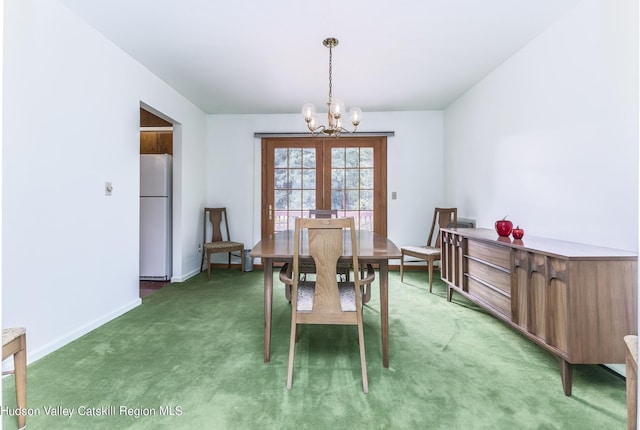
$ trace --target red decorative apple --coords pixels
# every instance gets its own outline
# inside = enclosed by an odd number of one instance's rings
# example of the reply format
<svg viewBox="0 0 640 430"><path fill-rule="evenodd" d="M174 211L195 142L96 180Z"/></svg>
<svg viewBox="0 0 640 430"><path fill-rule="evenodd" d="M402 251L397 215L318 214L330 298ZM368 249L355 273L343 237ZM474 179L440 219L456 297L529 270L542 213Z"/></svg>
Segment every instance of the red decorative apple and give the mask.
<svg viewBox="0 0 640 430"><path fill-rule="evenodd" d="M506 215L502 220L498 220L495 224L495 228L497 232L500 237L507 237L511 234L513 227L513 226L512 222L506 219Z"/></svg>
<svg viewBox="0 0 640 430"><path fill-rule="evenodd" d="M514 239L522 239L522 238L524 235L524 230L518 226L512 230L512 235Z"/></svg>

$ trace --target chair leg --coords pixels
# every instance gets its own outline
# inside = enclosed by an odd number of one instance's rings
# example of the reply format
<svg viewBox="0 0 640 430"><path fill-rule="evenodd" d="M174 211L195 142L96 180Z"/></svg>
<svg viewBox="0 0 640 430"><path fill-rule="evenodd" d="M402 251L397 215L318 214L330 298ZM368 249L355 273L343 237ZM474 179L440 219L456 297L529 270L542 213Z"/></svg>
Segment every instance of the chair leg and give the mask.
<svg viewBox="0 0 640 430"><path fill-rule="evenodd" d="M242 248L240 254L240 271L242 275L244 272L244 248Z"/></svg>
<svg viewBox="0 0 640 430"><path fill-rule="evenodd" d="M362 321L358 325L359 347L360 351L361 365L362 373L363 391L366 395L368 392L368 381L366 363L366 358L364 340Z"/></svg>
<svg viewBox="0 0 640 430"><path fill-rule="evenodd" d="M287 389L291 389L292 385L293 371L294 362L295 348L297 333L297 325L294 320L292 322L290 338L290 346L288 367L287 378ZM291 312L296 312L293 308Z"/></svg>
<svg viewBox="0 0 640 430"><path fill-rule="evenodd" d="M203 266L204 262L205 254L206 253L204 249L202 249L201 263L200 268L200 272L204 271L203 270Z"/></svg>
<svg viewBox="0 0 640 430"><path fill-rule="evenodd" d="M210 258L210 254L208 251L206 256L207 262L207 266L208 280L210 280L211 274L211 267Z"/></svg>
<svg viewBox="0 0 640 430"><path fill-rule="evenodd" d="M404 260L404 253L402 253L401 256L400 268L400 272L401 282L403 282L403 278Z"/></svg>
<svg viewBox="0 0 640 430"><path fill-rule="evenodd" d="M429 292L432 293L432 288L433 270L433 261L429 260L428 262L429 274Z"/></svg>
<svg viewBox="0 0 640 430"><path fill-rule="evenodd" d="M26 403L26 338L23 334L20 341L22 348L14 354L14 364L15 374L14 372L16 391L16 397L17 405L21 410L26 411L27 404ZM22 428L26 426L26 415L22 414L18 416L18 427Z"/></svg>

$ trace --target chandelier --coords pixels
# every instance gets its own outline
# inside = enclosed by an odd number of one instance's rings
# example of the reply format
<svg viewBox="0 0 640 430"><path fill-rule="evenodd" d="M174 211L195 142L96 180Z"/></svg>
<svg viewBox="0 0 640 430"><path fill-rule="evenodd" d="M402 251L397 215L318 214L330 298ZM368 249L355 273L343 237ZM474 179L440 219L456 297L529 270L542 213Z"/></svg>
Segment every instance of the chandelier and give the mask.
<svg viewBox="0 0 640 430"><path fill-rule="evenodd" d="M342 126L343 117L345 109L344 103L339 100L332 101L332 49L338 45L339 41L335 38L328 38L323 41L323 45L329 49L329 92L327 105L328 109L328 121L327 125L320 125L317 121L315 106L311 103L306 103L302 108L302 113L309 129L313 135L318 135L321 133L330 137L337 137L344 132L351 133L355 132L362 116L362 112L360 108L354 107L349 111L349 120L353 126L353 130L349 131Z"/></svg>

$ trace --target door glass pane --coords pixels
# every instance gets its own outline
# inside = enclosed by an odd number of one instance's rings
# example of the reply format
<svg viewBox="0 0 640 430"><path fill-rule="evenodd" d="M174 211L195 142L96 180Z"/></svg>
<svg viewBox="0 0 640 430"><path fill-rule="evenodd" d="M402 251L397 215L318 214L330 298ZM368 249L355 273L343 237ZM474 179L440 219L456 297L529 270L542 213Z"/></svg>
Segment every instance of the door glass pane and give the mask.
<svg viewBox="0 0 640 430"><path fill-rule="evenodd" d="M314 168L315 170L316 164L316 153L315 148L304 148L303 151L303 167L310 168Z"/></svg>
<svg viewBox="0 0 640 430"><path fill-rule="evenodd" d="M344 176L345 174L345 170L343 169L338 169L334 168L331 172L331 189L334 190L342 190L344 187L345 180Z"/></svg>
<svg viewBox="0 0 640 430"><path fill-rule="evenodd" d="M359 190L346 190L346 209L351 212L358 211L360 206L359 203Z"/></svg>
<svg viewBox="0 0 640 430"><path fill-rule="evenodd" d="M274 168L274 188L277 189L285 189L287 185L288 174L288 170L286 169L280 169L276 168L275 170Z"/></svg>
<svg viewBox="0 0 640 430"><path fill-rule="evenodd" d="M311 189L315 190L316 186L316 169L303 169L302 174L303 175L302 180L302 188L307 190Z"/></svg>
<svg viewBox="0 0 640 430"><path fill-rule="evenodd" d="M307 210L312 209L316 209L316 193L315 189L313 190L303 190L303 198L302 209Z"/></svg>
<svg viewBox="0 0 640 430"><path fill-rule="evenodd" d="M288 167L293 168L298 168L302 166L302 160L303 148L289 148L289 160Z"/></svg>
<svg viewBox="0 0 640 430"><path fill-rule="evenodd" d="M289 169L289 188L292 189L301 189L302 187L302 169Z"/></svg>
<svg viewBox="0 0 640 430"><path fill-rule="evenodd" d="M360 188L369 189L373 189L374 181L373 169L360 169Z"/></svg>
<svg viewBox="0 0 640 430"><path fill-rule="evenodd" d="M345 161L345 167L349 168L350 167L358 167L359 165L359 160L360 156L359 152L360 148L346 148Z"/></svg>
<svg viewBox="0 0 640 430"><path fill-rule="evenodd" d="M345 195L343 191L341 190L332 190L331 195L331 209L343 210L345 207Z"/></svg>
<svg viewBox="0 0 640 430"><path fill-rule="evenodd" d="M345 171L346 181L345 188L350 189L356 189L360 188L360 173L359 169L346 169Z"/></svg>
<svg viewBox="0 0 640 430"><path fill-rule="evenodd" d="M345 148L332 148L331 154L331 166L334 168L344 168L345 166Z"/></svg>
<svg viewBox="0 0 640 430"><path fill-rule="evenodd" d="M374 153L373 148L360 148L360 167L363 168L373 168L374 166Z"/></svg>
<svg viewBox="0 0 640 430"><path fill-rule="evenodd" d="M367 190L361 189L360 192L360 208L358 208L362 211L373 211L374 207L373 206L373 190Z"/></svg>
<svg viewBox="0 0 640 430"><path fill-rule="evenodd" d="M274 167L278 168L279 167L287 167L288 163L288 149L286 148L275 148L274 153Z"/></svg>

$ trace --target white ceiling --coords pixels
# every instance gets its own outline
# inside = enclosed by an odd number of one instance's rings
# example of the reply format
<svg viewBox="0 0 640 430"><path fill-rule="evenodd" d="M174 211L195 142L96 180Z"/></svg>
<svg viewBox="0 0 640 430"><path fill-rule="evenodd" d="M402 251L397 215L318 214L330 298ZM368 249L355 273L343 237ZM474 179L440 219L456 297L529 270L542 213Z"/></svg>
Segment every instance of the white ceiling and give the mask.
<svg viewBox="0 0 640 430"><path fill-rule="evenodd" d="M309 2L298 0L163 0L60 0L86 21L207 113L298 113L305 102L313 102L322 112L328 96L328 49L321 44L326 37L337 37L341 43L333 51L333 97L342 99L348 107L359 106L365 111L389 111L441 109L453 101L558 19L581 0L328 0Z"/></svg>

